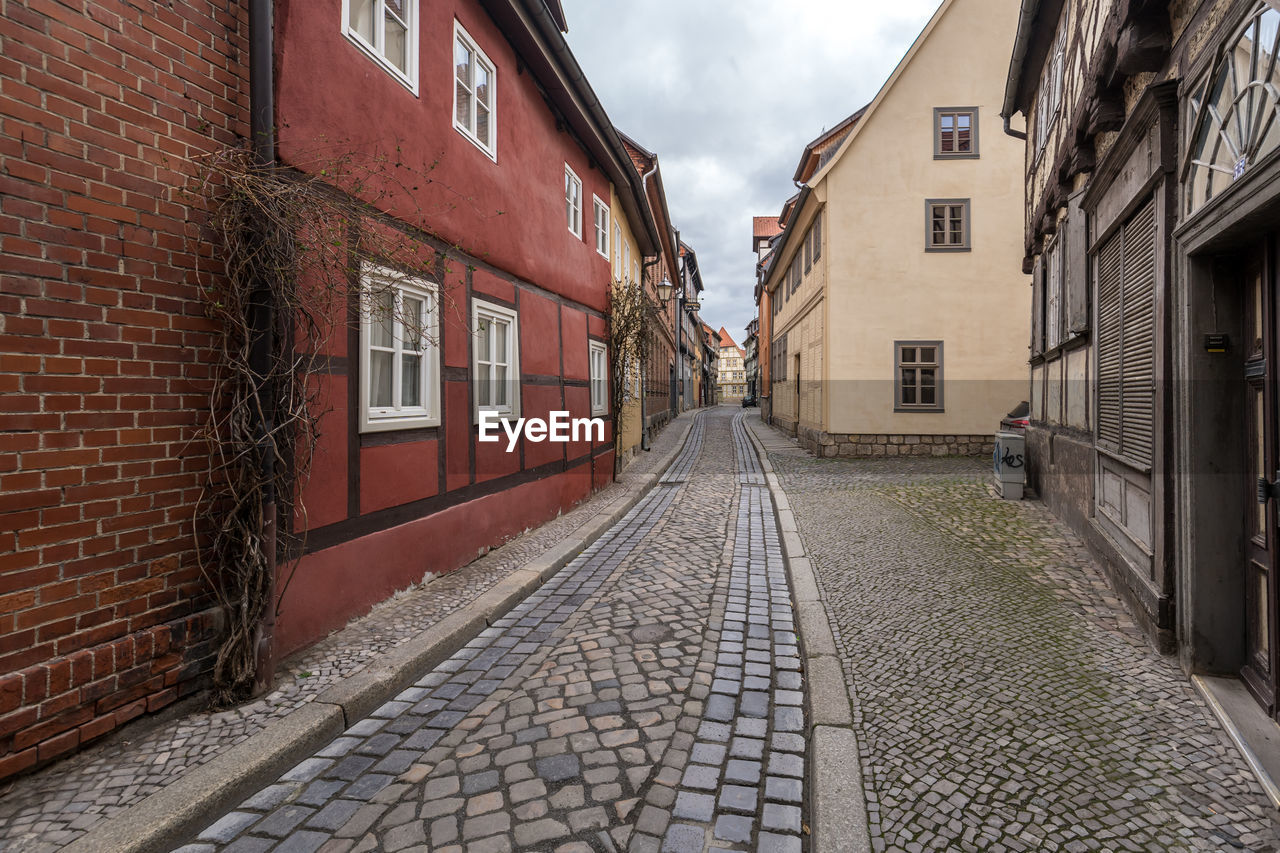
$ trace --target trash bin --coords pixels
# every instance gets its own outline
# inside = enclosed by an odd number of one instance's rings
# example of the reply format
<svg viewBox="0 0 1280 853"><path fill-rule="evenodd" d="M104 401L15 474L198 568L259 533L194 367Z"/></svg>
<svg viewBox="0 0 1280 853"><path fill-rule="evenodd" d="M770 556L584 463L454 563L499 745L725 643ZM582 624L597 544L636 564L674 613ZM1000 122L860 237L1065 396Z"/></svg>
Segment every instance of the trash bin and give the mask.
<svg viewBox="0 0 1280 853"><path fill-rule="evenodd" d="M994 466L995 482L1001 497L1008 500L1022 500L1025 483L1025 436L1020 433L1002 431L995 434Z"/></svg>

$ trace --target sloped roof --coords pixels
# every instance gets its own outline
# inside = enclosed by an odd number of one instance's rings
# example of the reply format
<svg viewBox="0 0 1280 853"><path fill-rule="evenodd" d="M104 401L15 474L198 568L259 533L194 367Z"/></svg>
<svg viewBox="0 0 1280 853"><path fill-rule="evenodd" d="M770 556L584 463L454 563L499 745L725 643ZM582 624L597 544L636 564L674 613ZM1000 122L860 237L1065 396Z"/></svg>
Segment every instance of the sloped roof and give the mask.
<svg viewBox="0 0 1280 853"><path fill-rule="evenodd" d="M830 129L825 131L806 145L792 180L798 182L805 182L819 169L835 155L840 145L868 109L868 105L862 107Z"/></svg>
<svg viewBox="0 0 1280 853"><path fill-rule="evenodd" d="M771 216L755 216L753 219L753 236L756 238L764 238L771 237L781 232L783 228L777 217Z"/></svg>
<svg viewBox="0 0 1280 853"><path fill-rule="evenodd" d="M719 331L719 343L721 347L737 347L736 343L725 327L722 326Z"/></svg>
<svg viewBox="0 0 1280 853"><path fill-rule="evenodd" d="M941 20L954 4L955 0L943 0L943 1L870 103L850 117L855 119L829 156L825 157L816 170L807 180L810 186L821 180L843 156L866 124L871 121L880 105L886 98L911 62L927 42Z"/></svg>

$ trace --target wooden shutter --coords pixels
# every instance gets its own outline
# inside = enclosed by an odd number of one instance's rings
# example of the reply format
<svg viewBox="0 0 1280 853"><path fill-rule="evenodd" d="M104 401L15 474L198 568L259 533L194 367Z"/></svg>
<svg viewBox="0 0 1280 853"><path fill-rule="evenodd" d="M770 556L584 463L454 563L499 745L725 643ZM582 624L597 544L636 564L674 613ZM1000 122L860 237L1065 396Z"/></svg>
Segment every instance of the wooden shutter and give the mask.
<svg viewBox="0 0 1280 853"><path fill-rule="evenodd" d="M1034 265L1032 282L1033 290L1031 336L1031 352L1033 356L1042 354L1044 346L1044 290L1045 286L1044 257L1043 252Z"/></svg>
<svg viewBox="0 0 1280 853"><path fill-rule="evenodd" d="M1116 450L1120 450L1121 428L1121 402L1122 284L1123 231L1116 233L1101 246L1096 258L1096 278L1098 285L1097 355L1098 367L1098 401L1097 422L1098 440Z"/></svg>
<svg viewBox="0 0 1280 853"><path fill-rule="evenodd" d="M1155 202L1149 201L1125 224L1124 235L1122 416L1123 420L1122 450L1127 455L1149 463L1153 454L1154 414L1155 276L1156 248Z"/></svg>
<svg viewBox="0 0 1280 853"><path fill-rule="evenodd" d="M1150 462L1153 456L1155 392L1154 385L1155 349L1155 267L1157 254L1155 208L1153 200L1147 202L1100 248L1097 258L1098 306L1098 440L1138 462Z"/></svg>
<svg viewBox="0 0 1280 853"><path fill-rule="evenodd" d="M1064 248L1067 332L1071 334L1079 334L1089 329L1087 217L1079 202L1083 190L1068 199L1068 216L1064 231L1065 244Z"/></svg>

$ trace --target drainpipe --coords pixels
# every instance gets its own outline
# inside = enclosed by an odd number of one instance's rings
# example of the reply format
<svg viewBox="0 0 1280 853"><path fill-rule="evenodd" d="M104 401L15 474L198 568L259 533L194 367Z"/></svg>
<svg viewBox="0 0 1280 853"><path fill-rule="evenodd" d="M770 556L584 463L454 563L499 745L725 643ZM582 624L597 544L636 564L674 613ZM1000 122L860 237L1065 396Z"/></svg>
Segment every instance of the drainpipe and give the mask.
<svg viewBox="0 0 1280 853"><path fill-rule="evenodd" d="M1019 17L1011 59L1006 81L1004 97L1001 111L1004 132L1009 136L1023 140L1027 139L1025 131L1013 131L1010 126L1010 118L1016 110L1015 102L1023 65L1029 51L1033 33L1033 26L1039 11L1040 0L1021 0L1019 12Z"/></svg>
<svg viewBox="0 0 1280 853"><path fill-rule="evenodd" d="M683 398L684 366L681 350L683 318L684 286L684 262L680 255L681 242L679 230L675 229L675 247L679 293L676 298L675 327L675 362L677 378L675 398L672 402L672 420L679 415L680 405Z"/></svg>
<svg viewBox="0 0 1280 853"><path fill-rule="evenodd" d="M646 452L651 450L648 428L645 424L647 392L647 382L646 371L642 364L641 377L640 414L642 432L641 441L641 449ZM647 186L650 178L656 173L658 166L657 158L655 156L653 166L641 176L642 192L646 205L648 202ZM651 261L642 262L642 271L640 284L642 297L644 296L643 285L646 269L661 263L661 240L659 239L657 247L659 254Z"/></svg>
<svg viewBox="0 0 1280 853"><path fill-rule="evenodd" d="M1005 134L1024 141L1027 139L1027 135L1025 131L1018 131L1011 129L1010 122L1011 116L1002 116L1003 120L1003 130Z"/></svg>
<svg viewBox="0 0 1280 853"><path fill-rule="evenodd" d="M268 282L258 282L250 299L250 368L255 384L253 391L259 420L255 427L257 459L265 486L263 497L263 529L267 566L267 607L256 632L253 696L261 695L271 688L276 663L274 636L276 601L277 498L274 485L275 457L273 412L274 390L268 380L275 346L275 309L273 296ZM275 166L273 45L273 0L249 0L250 128L255 165L265 172Z"/></svg>

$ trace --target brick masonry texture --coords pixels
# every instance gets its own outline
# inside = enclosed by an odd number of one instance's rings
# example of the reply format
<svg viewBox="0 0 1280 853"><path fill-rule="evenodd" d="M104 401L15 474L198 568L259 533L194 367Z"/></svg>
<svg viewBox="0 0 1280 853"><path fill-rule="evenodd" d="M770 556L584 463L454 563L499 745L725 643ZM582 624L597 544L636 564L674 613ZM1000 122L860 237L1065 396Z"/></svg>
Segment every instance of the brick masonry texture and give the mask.
<svg viewBox="0 0 1280 853"><path fill-rule="evenodd" d="M247 135L244 4L223 0L141 5L112 0L0 0L0 396L0 584L0 694L0 779L91 742L142 711L164 706L204 669L211 618L201 613L190 521L206 457L193 442L199 412L207 407L210 334L194 273L197 261L187 224L197 217L179 190L195 173L195 158Z"/></svg>
<svg viewBox="0 0 1280 853"><path fill-rule="evenodd" d="M411 641L423 629L467 605L510 574L578 530L595 516L625 501L635 480L644 476L679 443L682 429L667 429L654 439L652 452L640 454L621 477L570 512L497 548L464 568L394 596L342 630L282 663L275 690L255 702L222 711L197 710L150 720L140 720L85 751L13 782L9 791L0 794L0 849L33 853L52 853L79 837L105 818L114 816L196 767L316 698L323 690L379 660L382 653Z"/></svg>
<svg viewBox="0 0 1280 853"><path fill-rule="evenodd" d="M1174 661L1154 653L1080 543L1040 503L996 500L984 461L925 458L870 460L816 459L795 447L769 450L819 578L853 702L873 848L877 851L1153 850L1280 850L1278 816L1243 760Z"/></svg>
<svg viewBox="0 0 1280 853"><path fill-rule="evenodd" d="M675 471L605 535L513 611L403 693L199 833L183 852L296 847L332 851L426 849L441 851L607 851L802 850L804 739L803 695L792 613L771 502L742 433L741 415L723 407L699 416Z"/></svg>

